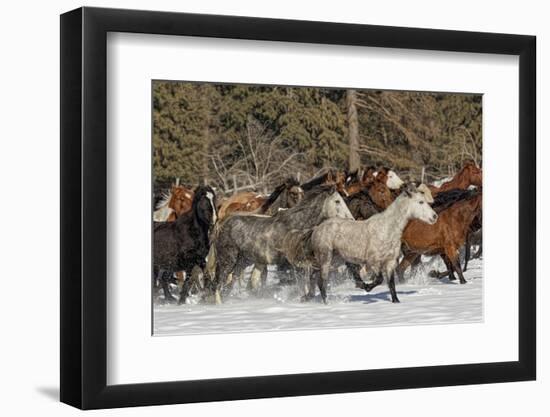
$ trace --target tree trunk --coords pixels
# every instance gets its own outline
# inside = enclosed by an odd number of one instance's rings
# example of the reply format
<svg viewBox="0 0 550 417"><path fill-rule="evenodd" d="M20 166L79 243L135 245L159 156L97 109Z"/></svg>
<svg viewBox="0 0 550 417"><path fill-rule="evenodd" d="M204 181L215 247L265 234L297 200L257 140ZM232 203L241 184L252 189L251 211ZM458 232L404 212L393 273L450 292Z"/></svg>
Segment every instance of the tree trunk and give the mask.
<svg viewBox="0 0 550 417"><path fill-rule="evenodd" d="M359 144L359 133L357 107L357 95L356 90L348 89L346 92L346 101L348 125L349 147L349 171L351 172L358 171L360 167Z"/></svg>

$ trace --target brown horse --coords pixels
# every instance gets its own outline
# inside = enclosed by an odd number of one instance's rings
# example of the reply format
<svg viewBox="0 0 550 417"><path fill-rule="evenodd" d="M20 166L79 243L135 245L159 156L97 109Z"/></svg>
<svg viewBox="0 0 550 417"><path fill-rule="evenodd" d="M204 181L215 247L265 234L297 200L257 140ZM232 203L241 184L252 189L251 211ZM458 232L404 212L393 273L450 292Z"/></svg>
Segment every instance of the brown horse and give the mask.
<svg viewBox="0 0 550 417"><path fill-rule="evenodd" d="M369 188L375 180L375 174L376 170L373 166L366 168L362 175L359 179L354 181L350 180L346 187L347 194L350 196L354 194L362 191Z"/></svg>
<svg viewBox="0 0 550 417"><path fill-rule="evenodd" d="M470 185L481 187L482 185L482 169L477 166L473 161L469 160L465 164L461 170L449 181L444 183L439 187L432 185L429 186L430 190L434 196L441 192L448 191L454 189L459 189L466 190Z"/></svg>
<svg viewBox="0 0 550 417"><path fill-rule="evenodd" d="M245 192L236 194L223 201L218 210L220 220L235 212L256 212L260 214L274 214L280 209L290 208L296 205L303 197L304 193L298 182L293 178L288 178L273 191L270 195L266 196L253 192Z"/></svg>
<svg viewBox="0 0 550 417"><path fill-rule="evenodd" d="M458 274L461 284L466 283L459 261L459 250L464 244L473 220L479 215L482 209L482 192L474 191L466 197L440 212L438 220L433 226L417 221L411 221L405 229L402 237L404 257L396 271L402 283L404 271L421 255L441 255L448 269L450 279L454 281L454 271Z"/></svg>
<svg viewBox="0 0 550 417"><path fill-rule="evenodd" d="M383 210L387 208L393 201L394 197L391 191L386 184L386 181L375 178L374 179L368 188L368 193L371 198L375 204Z"/></svg>
<svg viewBox="0 0 550 417"><path fill-rule="evenodd" d="M250 212L259 208L267 199L267 197L257 192L247 191L249 192L243 192L237 193L229 197L222 202L219 208L218 215L220 220L224 218L231 213L238 211Z"/></svg>
<svg viewBox="0 0 550 417"><path fill-rule="evenodd" d="M173 186L171 190L172 197L171 198L168 205L173 211L169 216L167 221L175 221L177 218L191 210L194 194L193 190L187 188L183 186Z"/></svg>
<svg viewBox="0 0 550 417"><path fill-rule="evenodd" d="M180 216L190 211L192 206L192 202L194 195L194 191L183 186L173 184L169 193L165 194L163 199L157 205L154 214L154 221L175 221Z"/></svg>

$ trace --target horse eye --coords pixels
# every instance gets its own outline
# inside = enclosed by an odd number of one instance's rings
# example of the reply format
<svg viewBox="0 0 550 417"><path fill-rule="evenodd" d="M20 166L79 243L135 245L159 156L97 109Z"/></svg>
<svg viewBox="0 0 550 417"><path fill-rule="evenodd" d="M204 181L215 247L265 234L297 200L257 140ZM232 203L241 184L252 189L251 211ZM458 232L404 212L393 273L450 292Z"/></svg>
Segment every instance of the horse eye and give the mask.
<svg viewBox="0 0 550 417"><path fill-rule="evenodd" d="M335 202L336 204L340 204L341 203L340 200L336 200Z"/></svg>
<svg viewBox="0 0 550 417"><path fill-rule="evenodd" d="M419 204L424 204L424 201L420 201Z"/></svg>

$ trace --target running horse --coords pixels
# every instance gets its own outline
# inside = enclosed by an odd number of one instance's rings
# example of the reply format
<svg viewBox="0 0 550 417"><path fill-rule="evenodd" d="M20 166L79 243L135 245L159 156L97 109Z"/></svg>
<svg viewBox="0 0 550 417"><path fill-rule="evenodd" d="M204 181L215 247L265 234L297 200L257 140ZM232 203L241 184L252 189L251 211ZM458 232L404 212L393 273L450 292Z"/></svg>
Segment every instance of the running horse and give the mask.
<svg viewBox="0 0 550 417"><path fill-rule="evenodd" d="M215 233L216 237L208 257L209 263L215 258L215 278L210 284L210 289L216 297L216 302L221 302L221 290L229 275L239 276L246 267L254 265L257 270L267 272L266 265L276 265L287 264L287 257L283 250L287 236L291 230L303 230L314 226L331 217L339 217L349 219L353 218L340 194L334 185L326 187L318 187L306 193L303 199L295 206L271 216L249 213L236 213L220 223Z"/></svg>
<svg viewBox="0 0 550 417"><path fill-rule="evenodd" d="M455 202L440 212L438 220L433 226L417 221L411 221L404 230L402 238L402 249L404 256L396 271L401 283L403 279L403 275L408 266L413 264L422 255L441 255L448 270L449 279L455 280L454 273L458 273L461 285L466 283L459 260L459 249L464 245L472 223L480 215L482 208L482 194L480 190L472 190L467 192L462 199Z"/></svg>
<svg viewBox="0 0 550 417"><path fill-rule="evenodd" d="M338 218L330 218L311 230L309 238L306 233L302 241L306 242L303 259L312 258L312 265L321 271L317 276L317 282L323 302L327 303L327 289L330 269L333 263L337 265L344 263L353 275L357 286L369 292L386 278L390 291L392 303L399 302L395 288L394 275L401 246L402 233L411 219L427 225L432 225L436 223L438 216L429 205L423 192L417 190L414 184L408 184L403 191L385 211L372 216L366 220L357 221ZM365 284L359 274L359 269L364 265L377 275L374 283ZM305 295L306 300L315 297L315 285L310 285L309 292Z"/></svg>
<svg viewBox="0 0 550 417"><path fill-rule="evenodd" d="M459 172L449 181L444 183L439 187L432 185L429 186L431 192L434 197L439 193L455 189L467 190L471 186L482 187L482 169L476 165L472 160L468 160Z"/></svg>
<svg viewBox="0 0 550 417"><path fill-rule="evenodd" d="M159 223L155 224L153 236L153 281L157 278L162 271L171 275L185 270L187 280L183 282L179 300L180 304L184 303L194 282L192 272L197 267L205 273L206 259L210 246L210 233L217 219L214 190L208 186L200 186L195 190L191 210L177 218L176 221ZM166 302L176 301L169 291L168 282L163 275L161 282Z"/></svg>

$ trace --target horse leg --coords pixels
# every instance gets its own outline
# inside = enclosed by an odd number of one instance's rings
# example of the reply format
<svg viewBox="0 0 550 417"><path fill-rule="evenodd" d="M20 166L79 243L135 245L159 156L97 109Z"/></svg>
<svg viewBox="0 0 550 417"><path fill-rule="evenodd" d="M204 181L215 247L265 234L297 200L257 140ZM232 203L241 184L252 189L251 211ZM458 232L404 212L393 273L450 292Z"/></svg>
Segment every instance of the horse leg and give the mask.
<svg viewBox="0 0 550 417"><path fill-rule="evenodd" d="M467 269L468 263L471 258L471 235L469 232L466 238L465 247L464 266L463 271L464 273Z"/></svg>
<svg viewBox="0 0 550 417"><path fill-rule="evenodd" d="M381 284L384 280L383 274L380 271L376 276L374 282L365 284L365 288L364 289L368 292L370 292L372 289Z"/></svg>
<svg viewBox="0 0 550 417"><path fill-rule="evenodd" d="M396 269L396 272L398 276L399 283L405 283L404 274L407 268L413 264L420 256L412 252L410 252L405 254L405 255L399 264Z"/></svg>
<svg viewBox="0 0 550 417"><path fill-rule="evenodd" d="M452 281L456 280L456 278L454 274L454 268L451 261L447 255L443 254L441 256L446 266L447 270L447 272L438 273L437 276L439 278L443 278L448 275L450 281Z"/></svg>
<svg viewBox="0 0 550 417"><path fill-rule="evenodd" d="M436 270L431 271L429 274L430 277L441 279L447 276L449 276L449 280L456 280L456 278L454 275L453 268L448 258L445 254L441 254L441 257L444 262L447 269L446 271L440 272Z"/></svg>
<svg viewBox="0 0 550 417"><path fill-rule="evenodd" d="M463 272L460 265L459 257L455 256L454 258L450 258L451 264L453 268L458 275L460 284L464 284L467 283L463 275Z"/></svg>
<svg viewBox="0 0 550 417"><path fill-rule="evenodd" d="M245 265L244 264L242 259L238 258L236 263L232 271L233 279L231 283L222 290L221 286L218 290L222 292L225 296L230 294L233 287L233 286L237 280L241 281L241 278L236 278L239 277L244 276ZM220 302L218 295L216 295L216 303ZM239 287L241 287L240 285L239 283Z"/></svg>
<svg viewBox="0 0 550 417"><path fill-rule="evenodd" d="M221 290L229 275L235 270L238 260L239 255L238 251L230 251L233 253L218 253L218 263L215 269L215 275L214 279L210 281L209 290L210 295L215 297L215 301L217 304L221 303ZM234 273L232 276L234 281L236 276Z"/></svg>
<svg viewBox="0 0 550 417"><path fill-rule="evenodd" d="M249 279L248 289L251 290L256 290L260 287L262 270L263 265L261 265L255 264L251 273L250 280Z"/></svg>
<svg viewBox="0 0 550 417"><path fill-rule="evenodd" d="M464 278L460 263L459 254L458 249L451 247L445 250L445 256L443 256L443 260L447 259L446 263L448 262L451 268L450 271L451 271L449 275L450 279L455 279L454 276L453 271L457 273L459 277L460 284L464 284L467 282Z"/></svg>
<svg viewBox="0 0 550 417"><path fill-rule="evenodd" d="M388 285L390 291L391 299L392 303L398 303L400 302L397 296L395 285L395 272L393 271L389 274Z"/></svg>
<svg viewBox="0 0 550 417"><path fill-rule="evenodd" d="M478 259L479 258L482 256L482 245L480 244L478 251L475 253L474 258Z"/></svg>
<svg viewBox="0 0 550 417"><path fill-rule="evenodd" d="M160 278L161 286L163 290L164 294L164 301L168 303L176 303L177 299L171 294L169 287L169 282L171 274L172 273L166 272L168 271L161 270L160 273Z"/></svg>
<svg viewBox="0 0 550 417"><path fill-rule="evenodd" d="M320 275L318 281L318 285L321 295L323 302L323 303L327 304L328 303L327 298L327 286L329 277L330 269L330 263L326 264L321 267Z"/></svg>
<svg viewBox="0 0 550 417"><path fill-rule="evenodd" d="M315 296L315 290L318 280L320 280L319 271L309 271L305 270L303 271L306 276L304 276L304 289L305 295L301 299L302 302L311 301ZM309 274L309 285L306 285L308 277Z"/></svg>
<svg viewBox="0 0 550 417"><path fill-rule="evenodd" d="M186 278L182 286L179 299L178 304L185 304L186 301L189 295L189 294L192 284L193 279L192 278L192 274L193 268L188 268L185 270L185 274Z"/></svg>
<svg viewBox="0 0 550 417"><path fill-rule="evenodd" d="M263 265L263 267L261 270L260 280L261 284L261 288L266 288L267 284L267 280L268 270L267 265Z"/></svg>
<svg viewBox="0 0 550 417"><path fill-rule="evenodd" d="M354 280L356 288L365 289L366 284L362 279L360 275L360 269L361 269L360 265L358 265L346 262L346 266L348 271L352 274L352 279Z"/></svg>

